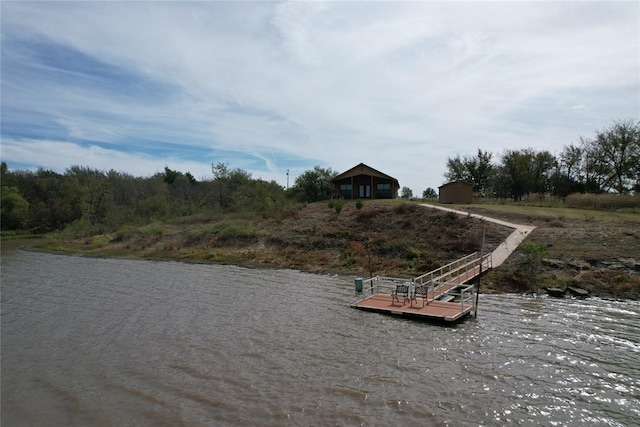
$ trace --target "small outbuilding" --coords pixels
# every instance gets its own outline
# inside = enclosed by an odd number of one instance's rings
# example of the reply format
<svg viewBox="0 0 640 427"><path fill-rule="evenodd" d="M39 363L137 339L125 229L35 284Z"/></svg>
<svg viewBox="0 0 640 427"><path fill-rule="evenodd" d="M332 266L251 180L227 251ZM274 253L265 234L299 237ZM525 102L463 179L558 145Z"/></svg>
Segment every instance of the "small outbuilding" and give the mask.
<svg viewBox="0 0 640 427"><path fill-rule="evenodd" d="M336 176L332 181L334 192L334 196L349 199L372 199L397 198L399 186L398 180L364 164L360 163L352 168Z"/></svg>
<svg viewBox="0 0 640 427"><path fill-rule="evenodd" d="M473 197L473 185L464 181L455 181L444 184L439 187L439 203L472 203Z"/></svg>

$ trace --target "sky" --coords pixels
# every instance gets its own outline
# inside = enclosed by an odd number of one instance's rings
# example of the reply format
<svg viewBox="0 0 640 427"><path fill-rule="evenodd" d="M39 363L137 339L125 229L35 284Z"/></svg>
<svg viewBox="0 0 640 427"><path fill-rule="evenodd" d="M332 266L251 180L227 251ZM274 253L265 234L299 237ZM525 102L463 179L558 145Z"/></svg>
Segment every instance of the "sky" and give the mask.
<svg viewBox="0 0 640 427"><path fill-rule="evenodd" d="M430 2L373 1L285 2L150 2L31 2L5 1L0 2L1 118L0 158L11 170L44 168L62 173L74 165L147 177L168 168L191 174L198 179L213 179L211 164L223 163L250 173L252 177L291 186L302 172L318 166L341 173L362 162L393 177L419 197L425 189L444 185L447 159L457 156L474 156L478 149L493 153L496 163L505 150L531 149L559 154L563 147L611 126L615 120L640 119L640 2Z"/></svg>

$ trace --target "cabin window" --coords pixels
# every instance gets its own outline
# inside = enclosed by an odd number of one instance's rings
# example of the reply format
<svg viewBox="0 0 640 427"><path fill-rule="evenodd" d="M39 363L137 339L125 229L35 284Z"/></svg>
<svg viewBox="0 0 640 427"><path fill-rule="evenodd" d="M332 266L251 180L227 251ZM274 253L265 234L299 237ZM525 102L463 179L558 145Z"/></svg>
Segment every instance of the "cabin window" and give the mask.
<svg viewBox="0 0 640 427"><path fill-rule="evenodd" d="M391 184L389 183L379 183L378 185L377 183L376 196L379 198L390 198L392 197L391 190Z"/></svg>
<svg viewBox="0 0 640 427"><path fill-rule="evenodd" d="M344 197L350 198L352 193L352 185L350 184L341 184L340 187L340 195Z"/></svg>

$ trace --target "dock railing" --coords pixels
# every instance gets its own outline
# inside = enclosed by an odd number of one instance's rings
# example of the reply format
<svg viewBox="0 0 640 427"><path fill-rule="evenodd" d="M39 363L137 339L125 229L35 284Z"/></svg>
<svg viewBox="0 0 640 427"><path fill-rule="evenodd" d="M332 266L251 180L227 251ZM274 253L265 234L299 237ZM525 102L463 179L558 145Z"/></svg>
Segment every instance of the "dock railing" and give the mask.
<svg viewBox="0 0 640 427"><path fill-rule="evenodd" d="M363 280L363 290L369 290L370 294L373 295L379 293L391 293L396 289L396 285L405 284L412 284L412 279L402 278L397 278L381 276L376 276L369 279Z"/></svg>
<svg viewBox="0 0 640 427"><path fill-rule="evenodd" d="M455 286L461 284L478 275L480 271L484 271L492 267L492 260L491 253L485 255L481 257L477 251L444 266L422 275L416 277L411 281L416 285L427 285L431 293L431 298L426 302L430 302L438 298Z"/></svg>
<svg viewBox="0 0 640 427"><path fill-rule="evenodd" d="M373 295L381 293L390 294L396 289L396 285L405 284L410 285L410 290L414 293L416 285L427 285L429 297L425 300L427 304L441 298L446 294L453 295L452 290L457 288L455 296L460 292L461 311L465 311L465 306L474 305L475 288L472 284L460 288L466 281L478 275L483 271L492 268L492 260L491 253L481 256L475 252L425 274L410 279L378 276L363 280L363 291Z"/></svg>
<svg viewBox="0 0 640 427"><path fill-rule="evenodd" d="M446 265L432 271L416 277L412 280L417 284L428 284L437 282L444 283L448 282L453 276L457 277L461 275L461 271L465 273L474 268L480 265L480 258L477 252L475 252L466 256Z"/></svg>
<svg viewBox="0 0 640 427"><path fill-rule="evenodd" d="M475 306L475 285L469 285L461 289L460 302L461 306L460 308L462 313L465 310L466 306Z"/></svg>

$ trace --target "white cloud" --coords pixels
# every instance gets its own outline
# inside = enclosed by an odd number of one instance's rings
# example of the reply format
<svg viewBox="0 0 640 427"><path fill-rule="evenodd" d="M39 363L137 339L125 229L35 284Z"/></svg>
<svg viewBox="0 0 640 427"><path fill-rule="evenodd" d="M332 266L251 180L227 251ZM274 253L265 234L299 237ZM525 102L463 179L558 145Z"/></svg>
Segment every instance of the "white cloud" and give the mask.
<svg viewBox="0 0 640 427"><path fill-rule="evenodd" d="M102 170L108 170L113 169L135 175L140 174L146 176L151 175L150 171L162 171L164 165L158 164L156 159L151 156L140 153L125 153L120 151L105 149L95 145L84 147L70 142L60 141L3 138L2 149L2 158L10 158L15 163L27 165L35 164L49 169L63 171L74 164Z"/></svg>
<svg viewBox="0 0 640 427"><path fill-rule="evenodd" d="M416 192L442 184L447 157L474 153L479 148L499 154L506 148L557 149L610 124L615 119L640 116L640 28L638 3L598 2L571 3L485 2L235 2L95 2L79 3L3 2L2 6L2 160L18 163L37 156L38 166L67 168L75 158L82 165L97 167L103 162L130 173L151 173L174 161L174 167L197 175L210 172L210 164L221 158L260 177L285 183L285 170L291 169L291 177L316 164L342 171L362 161L397 178ZM104 65L105 70L67 67L64 78L51 78L61 72L60 58L45 58L47 50L54 56L61 46ZM41 135L37 137L18 129L37 120ZM37 41L44 49L24 50ZM121 88L113 82L125 78Z"/></svg>

